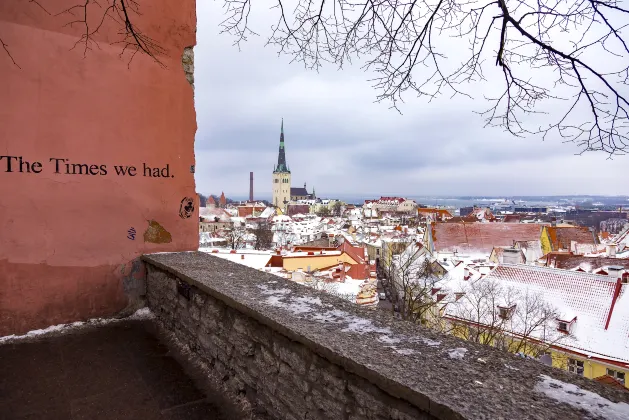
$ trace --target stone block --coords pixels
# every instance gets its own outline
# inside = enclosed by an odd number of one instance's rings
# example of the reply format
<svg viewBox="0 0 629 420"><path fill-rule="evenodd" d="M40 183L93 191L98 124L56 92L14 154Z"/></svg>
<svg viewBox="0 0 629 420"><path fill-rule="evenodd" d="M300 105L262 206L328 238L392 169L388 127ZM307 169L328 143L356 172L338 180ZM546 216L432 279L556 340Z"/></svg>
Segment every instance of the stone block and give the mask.
<svg viewBox="0 0 629 420"><path fill-rule="evenodd" d="M202 291L196 290L192 297L193 304L199 307L200 307L204 306L208 298L208 296L204 293Z"/></svg>
<svg viewBox="0 0 629 420"><path fill-rule="evenodd" d="M225 309L225 305L221 302L213 298L208 296L205 303L202 308L201 313L201 317L208 317L216 319L222 319L224 315Z"/></svg>
<svg viewBox="0 0 629 420"><path fill-rule="evenodd" d="M332 398L326 393L314 388L311 393L311 400L314 407L325 414L326 417L331 419L342 418L345 416L346 404L341 394L338 399Z"/></svg>
<svg viewBox="0 0 629 420"><path fill-rule="evenodd" d="M308 367L307 355L305 350L285 339L278 342L273 342L273 350L274 354L278 355L280 359L289 365L295 370L295 372L301 375L305 375Z"/></svg>
<svg viewBox="0 0 629 420"><path fill-rule="evenodd" d="M198 305L192 305L189 310L191 318L196 321L200 321L200 313L201 311Z"/></svg>
<svg viewBox="0 0 629 420"><path fill-rule="evenodd" d="M303 375L296 374L296 373L290 366L285 363L280 363L278 375L278 382L284 384L290 385L291 388L305 395L311 390L312 384L305 379Z"/></svg>

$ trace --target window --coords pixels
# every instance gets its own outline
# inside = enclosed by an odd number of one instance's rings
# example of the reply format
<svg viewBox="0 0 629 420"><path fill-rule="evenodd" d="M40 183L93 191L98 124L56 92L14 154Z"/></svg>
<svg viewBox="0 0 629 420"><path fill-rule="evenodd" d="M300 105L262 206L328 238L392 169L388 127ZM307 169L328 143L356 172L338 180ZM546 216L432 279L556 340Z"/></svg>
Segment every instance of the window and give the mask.
<svg viewBox="0 0 629 420"><path fill-rule="evenodd" d="M499 314L498 314L500 318L506 320L510 319L515 308L515 304L510 307L498 307L499 311Z"/></svg>
<svg viewBox="0 0 629 420"><path fill-rule="evenodd" d="M616 379L623 384L625 384L625 374L626 373L607 368L607 375L608 375Z"/></svg>
<svg viewBox="0 0 629 420"><path fill-rule="evenodd" d="M583 376L584 372L584 362L579 360L569 358L568 361L568 371L572 373L574 373L578 375Z"/></svg>
<svg viewBox="0 0 629 420"><path fill-rule="evenodd" d="M558 330L564 332L568 332L568 323L566 322L561 321L559 322L558 323Z"/></svg>

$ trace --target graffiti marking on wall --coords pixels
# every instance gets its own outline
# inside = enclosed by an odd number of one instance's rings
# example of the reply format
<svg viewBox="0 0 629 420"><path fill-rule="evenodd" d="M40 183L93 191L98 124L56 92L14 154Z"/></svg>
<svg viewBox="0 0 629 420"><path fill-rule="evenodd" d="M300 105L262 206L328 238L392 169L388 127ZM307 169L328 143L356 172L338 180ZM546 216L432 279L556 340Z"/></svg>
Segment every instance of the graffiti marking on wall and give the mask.
<svg viewBox="0 0 629 420"><path fill-rule="evenodd" d="M179 214L181 218L185 219L191 217L194 211L194 199L189 197L184 197L181 202Z"/></svg>
<svg viewBox="0 0 629 420"><path fill-rule="evenodd" d="M131 240L135 240L136 232L136 231L132 226L127 232L127 238Z"/></svg>

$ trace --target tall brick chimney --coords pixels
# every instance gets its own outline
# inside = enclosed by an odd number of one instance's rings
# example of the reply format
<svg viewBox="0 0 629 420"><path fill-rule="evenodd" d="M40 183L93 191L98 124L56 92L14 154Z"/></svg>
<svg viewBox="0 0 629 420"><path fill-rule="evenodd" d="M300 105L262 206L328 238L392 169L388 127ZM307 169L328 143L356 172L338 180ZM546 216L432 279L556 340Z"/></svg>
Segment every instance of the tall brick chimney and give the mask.
<svg viewBox="0 0 629 420"><path fill-rule="evenodd" d="M249 197L249 201L253 202L254 198L253 193L253 172L250 172L250 188Z"/></svg>

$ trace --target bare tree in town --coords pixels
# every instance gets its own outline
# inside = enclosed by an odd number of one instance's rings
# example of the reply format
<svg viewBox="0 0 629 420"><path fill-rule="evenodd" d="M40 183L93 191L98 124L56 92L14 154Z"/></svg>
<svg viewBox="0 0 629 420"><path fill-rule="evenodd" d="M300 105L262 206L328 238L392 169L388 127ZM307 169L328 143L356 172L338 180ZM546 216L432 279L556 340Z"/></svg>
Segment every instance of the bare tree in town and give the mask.
<svg viewBox="0 0 629 420"><path fill-rule="evenodd" d="M234 223L232 227L225 230L224 235L225 238L229 247L234 250L240 249L245 247L246 243L246 239L247 233L246 228L242 224L238 223Z"/></svg>
<svg viewBox="0 0 629 420"><path fill-rule="evenodd" d="M386 295L393 305L394 312L403 319L418 323L428 324L434 319L432 311L435 307L436 303L433 297L432 291L439 279L430 260L427 256L424 248L413 243L407 247L405 251L382 261L382 265L384 277L381 281Z"/></svg>
<svg viewBox="0 0 629 420"><path fill-rule="evenodd" d="M551 134L575 143L583 150L601 150L611 154L629 150L629 47L626 32L629 19L629 7L624 0L430 0L408 1L338 0L274 0L270 2L255 2L256 6L273 8L277 18L271 29L267 43L310 69L318 69L325 63L332 63L341 68L354 60L375 75L372 81L378 92L376 99L388 101L397 109L406 92L431 100L441 95L488 99L491 104L481 112L487 125L497 125L516 136ZM238 44L257 34L251 26L252 0L225 0L226 17L222 25L223 31L232 34Z"/></svg>
<svg viewBox="0 0 629 420"><path fill-rule="evenodd" d="M316 213L318 217L326 218L330 217L331 213L329 208L326 206L322 206Z"/></svg>
<svg viewBox="0 0 629 420"><path fill-rule="evenodd" d="M273 233L269 224L268 221L262 221L257 223L256 227L252 231L255 237L254 249L259 250L267 250L273 248Z"/></svg>
<svg viewBox="0 0 629 420"><path fill-rule="evenodd" d="M548 351L550 347L566 339L569 335L557 330L558 311L546 301L541 293L527 290L523 291L502 284L497 280L481 278L477 280L470 281L452 306L451 313L447 315L450 320L451 333L471 341L493 346L514 353L522 353L537 358Z"/></svg>

